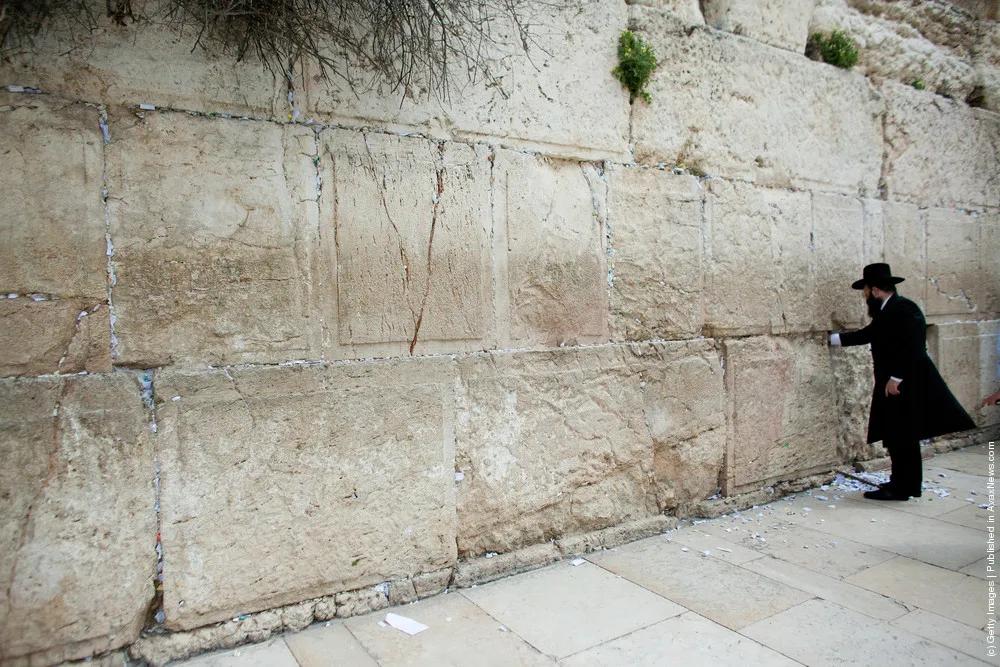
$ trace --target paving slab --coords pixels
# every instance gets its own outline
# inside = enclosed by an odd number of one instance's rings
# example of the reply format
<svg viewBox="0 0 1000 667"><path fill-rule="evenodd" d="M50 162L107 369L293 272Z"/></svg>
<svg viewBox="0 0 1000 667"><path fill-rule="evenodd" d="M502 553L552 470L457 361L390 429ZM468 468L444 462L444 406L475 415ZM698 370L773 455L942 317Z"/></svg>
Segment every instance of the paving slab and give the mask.
<svg viewBox="0 0 1000 667"><path fill-rule="evenodd" d="M910 513L935 518L960 509L969 504L964 499L964 495L961 499L950 491L948 496L941 496L929 490L925 490L921 498L912 498L904 502L892 502L875 500L864 498L862 493L851 494L850 498L867 505L873 505L891 510Z"/></svg>
<svg viewBox="0 0 1000 667"><path fill-rule="evenodd" d="M298 663L286 644L280 637L260 644L250 645L204 655L182 663L185 667L298 667Z"/></svg>
<svg viewBox="0 0 1000 667"><path fill-rule="evenodd" d="M966 506L952 511L937 517L941 520L986 532L990 515L988 509L981 508L977 505L970 504L966 504Z"/></svg>
<svg viewBox="0 0 1000 667"><path fill-rule="evenodd" d="M964 623L975 628L982 628L986 623L986 589L982 581L972 576L934 566L904 557L898 557L850 577L846 581L861 587Z"/></svg>
<svg viewBox="0 0 1000 667"><path fill-rule="evenodd" d="M705 556L694 550L683 551L681 545L669 542L662 536L657 536L588 557L593 562L712 620L731 629L737 629L809 599L812 595L734 565Z"/></svg>
<svg viewBox="0 0 1000 667"><path fill-rule="evenodd" d="M423 623L428 629L412 636L390 626L382 626L387 613L383 611L346 621L346 626L378 664L387 667L406 665L425 665L462 667L473 664L489 667L503 667L509 665L521 665L527 667L554 665L555 661L545 656L485 612L460 593L451 593L395 608L391 612ZM300 660L302 667L313 667L304 663ZM354 662L341 662L347 664L354 666Z"/></svg>
<svg viewBox="0 0 1000 667"><path fill-rule="evenodd" d="M947 569L957 570L981 558L985 547L980 531L931 518L892 509L885 505L902 503L895 501L884 501L880 504L863 503L849 498L839 501L833 510L822 503L805 502L799 497L785 504L786 519L841 538L847 538ZM804 511L807 506L812 511Z"/></svg>
<svg viewBox="0 0 1000 667"><path fill-rule="evenodd" d="M988 664L882 621L876 620L828 601L814 599L748 626L740 633L810 667L843 667L847 666L868 667L872 665L899 665L937 667L948 665L983 665Z"/></svg>
<svg viewBox="0 0 1000 667"><path fill-rule="evenodd" d="M690 549L700 552L708 551L711 556L720 560L738 565L756 559L764 557L763 553L730 541L719 535L719 526L712 525L712 532L708 532L700 525L685 528L665 534L666 541L689 547Z"/></svg>
<svg viewBox="0 0 1000 667"><path fill-rule="evenodd" d="M986 579L987 574L987 558L984 558L959 570L959 572L980 578L981 579ZM993 564L994 570L988 574L995 574L997 565Z"/></svg>
<svg viewBox="0 0 1000 667"><path fill-rule="evenodd" d="M548 568L465 590L461 592L500 623L523 638L544 654L562 658L682 613L684 608L632 582L590 563L574 566L571 561L564 561Z"/></svg>
<svg viewBox="0 0 1000 667"><path fill-rule="evenodd" d="M986 468L988 450L986 445L980 445L942 454L934 457L934 466L977 476L984 476L988 473Z"/></svg>
<svg viewBox="0 0 1000 667"><path fill-rule="evenodd" d="M922 609L917 609L912 612L893 621L892 625L978 659L983 660L991 664L1000 665L1000 656L987 656L987 635L984 631L975 629L967 625Z"/></svg>
<svg viewBox="0 0 1000 667"><path fill-rule="evenodd" d="M954 496L966 497L970 495L972 491L981 496L988 496L986 471L985 466L981 466L980 472L976 474L939 467L935 457L933 466L928 466L925 461L924 474L924 485L934 488L943 488L950 491Z"/></svg>
<svg viewBox="0 0 1000 667"><path fill-rule="evenodd" d="M350 665L354 667L377 667L378 663L367 652L364 647L347 628L344 623L337 621L286 636L285 641L288 647L301 667L338 667L342 665ZM385 612L378 612L372 616L384 617Z"/></svg>
<svg viewBox="0 0 1000 667"><path fill-rule="evenodd" d="M791 667L801 664L693 612L686 613L566 658L559 663L568 667L620 666L624 665L706 667L743 664L767 667Z"/></svg>
<svg viewBox="0 0 1000 667"><path fill-rule="evenodd" d="M810 593L816 596L877 619L892 620L901 617L908 612L907 608L890 598L854 585L775 558L765 558L744 564L745 568L763 575L769 578Z"/></svg>

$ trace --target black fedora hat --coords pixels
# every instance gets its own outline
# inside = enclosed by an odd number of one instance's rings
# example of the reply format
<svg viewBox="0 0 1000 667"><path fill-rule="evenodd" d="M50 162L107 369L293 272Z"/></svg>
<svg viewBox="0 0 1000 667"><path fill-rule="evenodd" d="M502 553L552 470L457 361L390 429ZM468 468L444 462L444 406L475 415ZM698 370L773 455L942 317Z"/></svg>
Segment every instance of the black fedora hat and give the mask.
<svg viewBox="0 0 1000 667"><path fill-rule="evenodd" d="M872 286L876 286L887 283L895 285L904 281L904 278L892 276L889 264L883 263L875 263L864 266L863 273L863 278L852 283L852 289L863 289L864 285Z"/></svg>

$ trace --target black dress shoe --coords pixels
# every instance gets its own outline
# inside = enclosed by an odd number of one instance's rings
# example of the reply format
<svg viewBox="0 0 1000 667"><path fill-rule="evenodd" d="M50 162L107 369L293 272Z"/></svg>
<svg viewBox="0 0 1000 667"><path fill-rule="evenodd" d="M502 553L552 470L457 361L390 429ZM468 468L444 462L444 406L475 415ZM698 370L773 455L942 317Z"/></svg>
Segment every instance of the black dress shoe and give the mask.
<svg viewBox="0 0 1000 667"><path fill-rule="evenodd" d="M909 499L909 496L904 494L899 494L890 487L888 488L882 488L872 491L865 492L864 497L869 499L880 500L888 500L905 501Z"/></svg>
<svg viewBox="0 0 1000 667"><path fill-rule="evenodd" d="M893 486L891 482L880 483L878 486L879 489L888 490L892 490ZM922 490L918 489L916 492L908 494L909 497L921 498L922 494Z"/></svg>

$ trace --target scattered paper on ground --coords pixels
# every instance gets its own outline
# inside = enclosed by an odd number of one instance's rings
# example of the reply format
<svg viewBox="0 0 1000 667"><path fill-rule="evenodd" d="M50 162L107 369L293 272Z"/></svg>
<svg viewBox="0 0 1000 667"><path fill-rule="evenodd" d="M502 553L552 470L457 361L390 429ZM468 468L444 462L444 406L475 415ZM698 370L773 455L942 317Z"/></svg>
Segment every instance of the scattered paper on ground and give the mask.
<svg viewBox="0 0 1000 667"><path fill-rule="evenodd" d="M410 618L387 612L385 620L389 625L412 636L427 629L429 627Z"/></svg>

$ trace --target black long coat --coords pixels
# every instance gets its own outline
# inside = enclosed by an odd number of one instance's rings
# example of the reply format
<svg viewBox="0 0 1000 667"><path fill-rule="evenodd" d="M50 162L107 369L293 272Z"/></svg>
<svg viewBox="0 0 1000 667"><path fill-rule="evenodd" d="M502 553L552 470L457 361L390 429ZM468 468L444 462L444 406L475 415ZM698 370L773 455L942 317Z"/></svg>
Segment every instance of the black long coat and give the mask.
<svg viewBox="0 0 1000 667"><path fill-rule="evenodd" d="M975 428L975 424L950 391L926 351L926 323L922 312L914 302L897 295L892 295L882 309L874 315L871 323L861 330L839 334L843 346L871 344L875 380L869 421L867 443L873 443L884 439L887 434L895 440L919 440ZM891 377L901 378L900 395L885 397L885 387Z"/></svg>

